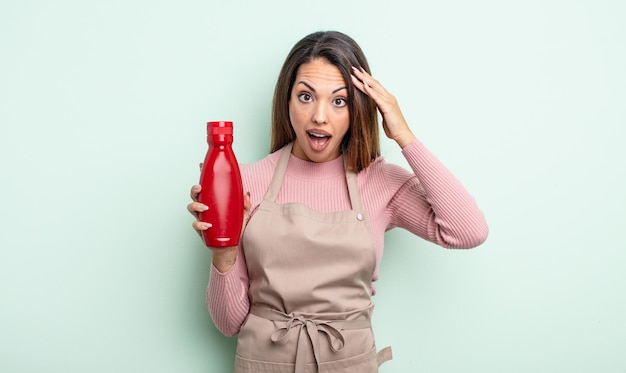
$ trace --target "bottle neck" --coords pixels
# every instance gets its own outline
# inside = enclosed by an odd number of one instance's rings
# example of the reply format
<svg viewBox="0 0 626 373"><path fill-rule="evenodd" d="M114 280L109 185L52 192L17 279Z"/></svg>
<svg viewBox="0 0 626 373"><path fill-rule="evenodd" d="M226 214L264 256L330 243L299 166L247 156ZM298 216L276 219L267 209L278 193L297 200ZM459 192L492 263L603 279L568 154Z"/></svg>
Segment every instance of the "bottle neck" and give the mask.
<svg viewBox="0 0 626 373"><path fill-rule="evenodd" d="M233 136L231 135L227 135L219 134L217 135L211 135L207 136L207 140L209 144L222 145L231 145L233 141Z"/></svg>

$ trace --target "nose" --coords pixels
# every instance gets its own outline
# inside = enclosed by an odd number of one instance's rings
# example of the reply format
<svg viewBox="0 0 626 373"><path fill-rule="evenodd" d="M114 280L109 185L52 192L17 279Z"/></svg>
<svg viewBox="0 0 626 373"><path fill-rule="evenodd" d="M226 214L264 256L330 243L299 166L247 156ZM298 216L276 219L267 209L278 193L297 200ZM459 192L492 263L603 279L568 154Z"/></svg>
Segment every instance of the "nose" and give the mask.
<svg viewBox="0 0 626 373"><path fill-rule="evenodd" d="M324 124L328 123L328 118L327 107L323 104L321 103L317 103L313 112L312 121L317 124Z"/></svg>

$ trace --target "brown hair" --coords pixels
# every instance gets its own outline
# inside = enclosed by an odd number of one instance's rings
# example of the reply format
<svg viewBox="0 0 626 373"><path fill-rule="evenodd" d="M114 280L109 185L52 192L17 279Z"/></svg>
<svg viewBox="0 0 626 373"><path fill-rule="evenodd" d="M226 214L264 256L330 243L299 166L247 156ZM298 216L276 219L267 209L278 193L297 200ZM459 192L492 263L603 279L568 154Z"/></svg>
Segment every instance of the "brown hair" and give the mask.
<svg viewBox="0 0 626 373"><path fill-rule="evenodd" d="M308 35L295 44L285 60L277 80L273 99L272 118L271 152L275 152L290 142L295 141L296 136L290 122L289 109L289 101L299 66L321 57L338 68L342 75L348 89L348 103L350 126L342 141L341 148L346 159L347 165L357 172L365 168L376 158L380 155L378 118L376 104L372 99L351 84L352 66L370 71L367 61L361 49L353 39L342 33L335 31L320 31Z"/></svg>

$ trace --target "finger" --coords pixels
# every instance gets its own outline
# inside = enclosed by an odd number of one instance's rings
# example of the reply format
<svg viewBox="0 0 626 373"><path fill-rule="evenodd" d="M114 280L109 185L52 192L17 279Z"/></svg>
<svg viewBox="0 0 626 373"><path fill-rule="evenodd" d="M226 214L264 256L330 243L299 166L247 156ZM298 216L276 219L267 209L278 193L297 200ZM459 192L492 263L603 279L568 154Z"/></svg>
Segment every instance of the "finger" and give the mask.
<svg viewBox="0 0 626 373"><path fill-rule="evenodd" d="M363 67L359 68L353 66L352 68L353 72L353 75L357 77L360 81L370 86L371 87L376 86L378 82L368 73L362 68Z"/></svg>
<svg viewBox="0 0 626 373"><path fill-rule="evenodd" d="M198 202L192 202L187 205L187 210L197 219L199 218L199 214L200 212L204 212L208 210L208 206L205 205Z"/></svg>
<svg viewBox="0 0 626 373"><path fill-rule="evenodd" d="M357 68L353 66L352 67L352 75L351 73L353 83L361 90L363 91L364 87L364 77L365 79L363 72Z"/></svg>
<svg viewBox="0 0 626 373"><path fill-rule="evenodd" d="M251 203L250 192L248 192L244 194L244 210L249 211L251 207Z"/></svg>
<svg viewBox="0 0 626 373"><path fill-rule="evenodd" d="M199 234L200 234L208 229L212 227L212 225L211 224L206 222L194 221L192 224L193 229Z"/></svg>
<svg viewBox="0 0 626 373"><path fill-rule="evenodd" d="M190 196L192 200L197 202L198 201L198 197L202 188L201 187L200 185L193 185L190 192Z"/></svg>
<svg viewBox="0 0 626 373"><path fill-rule="evenodd" d="M388 95L387 90L381 85L379 81L372 77L365 69L361 68L352 67L354 73L353 74L357 79L361 81L365 89L369 88L369 92L376 92L380 96L384 97Z"/></svg>
<svg viewBox="0 0 626 373"><path fill-rule="evenodd" d="M363 91L365 94L364 89L364 85L362 81L357 77L353 74L351 76L352 82L355 87L361 91Z"/></svg>
<svg viewBox="0 0 626 373"><path fill-rule="evenodd" d="M192 223L192 227L196 230L201 231L209 230L208 229L212 227L212 224L207 222L195 221Z"/></svg>
<svg viewBox="0 0 626 373"><path fill-rule="evenodd" d="M378 98L379 94L375 91L374 87L379 87L382 89L382 93L384 93L384 89L380 86L376 80L363 71L353 67L353 71L352 78L353 83L357 88L371 97L376 100Z"/></svg>
<svg viewBox="0 0 626 373"><path fill-rule="evenodd" d="M244 228L247 223L249 219L250 216L251 204L250 192L246 192L248 193L244 194L243 205L244 209L243 213L243 220Z"/></svg>
<svg viewBox="0 0 626 373"><path fill-rule="evenodd" d="M364 80L360 80L359 78L354 75L352 75L352 81L355 87L370 97L379 105L379 99L380 95Z"/></svg>
<svg viewBox="0 0 626 373"><path fill-rule="evenodd" d="M356 75L359 79L363 80L364 76L365 77L370 75L361 67L352 66L352 70L354 75Z"/></svg>

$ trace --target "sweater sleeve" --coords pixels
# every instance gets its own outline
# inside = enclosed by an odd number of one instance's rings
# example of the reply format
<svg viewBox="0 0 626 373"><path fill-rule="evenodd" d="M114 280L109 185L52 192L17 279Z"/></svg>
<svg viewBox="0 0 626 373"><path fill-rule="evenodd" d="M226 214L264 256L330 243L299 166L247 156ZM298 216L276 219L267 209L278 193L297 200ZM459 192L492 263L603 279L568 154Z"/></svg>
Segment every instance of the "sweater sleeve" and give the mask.
<svg viewBox="0 0 626 373"><path fill-rule="evenodd" d="M239 330L249 311L249 300L247 295L248 287L248 277L245 260L241 244L239 244L238 253L236 264L230 269L222 274L215 266L211 265L210 277L206 292L206 304L215 325L225 336L232 336L239 332Z"/></svg>
<svg viewBox="0 0 626 373"><path fill-rule="evenodd" d="M486 240L488 233L488 227L483 213L478 207L474 199L462 185L440 161L418 140L414 140L401 151L407 160L415 175L407 180L396 194L390 204L391 224L404 228L434 243L447 248L471 248L479 245Z"/></svg>

